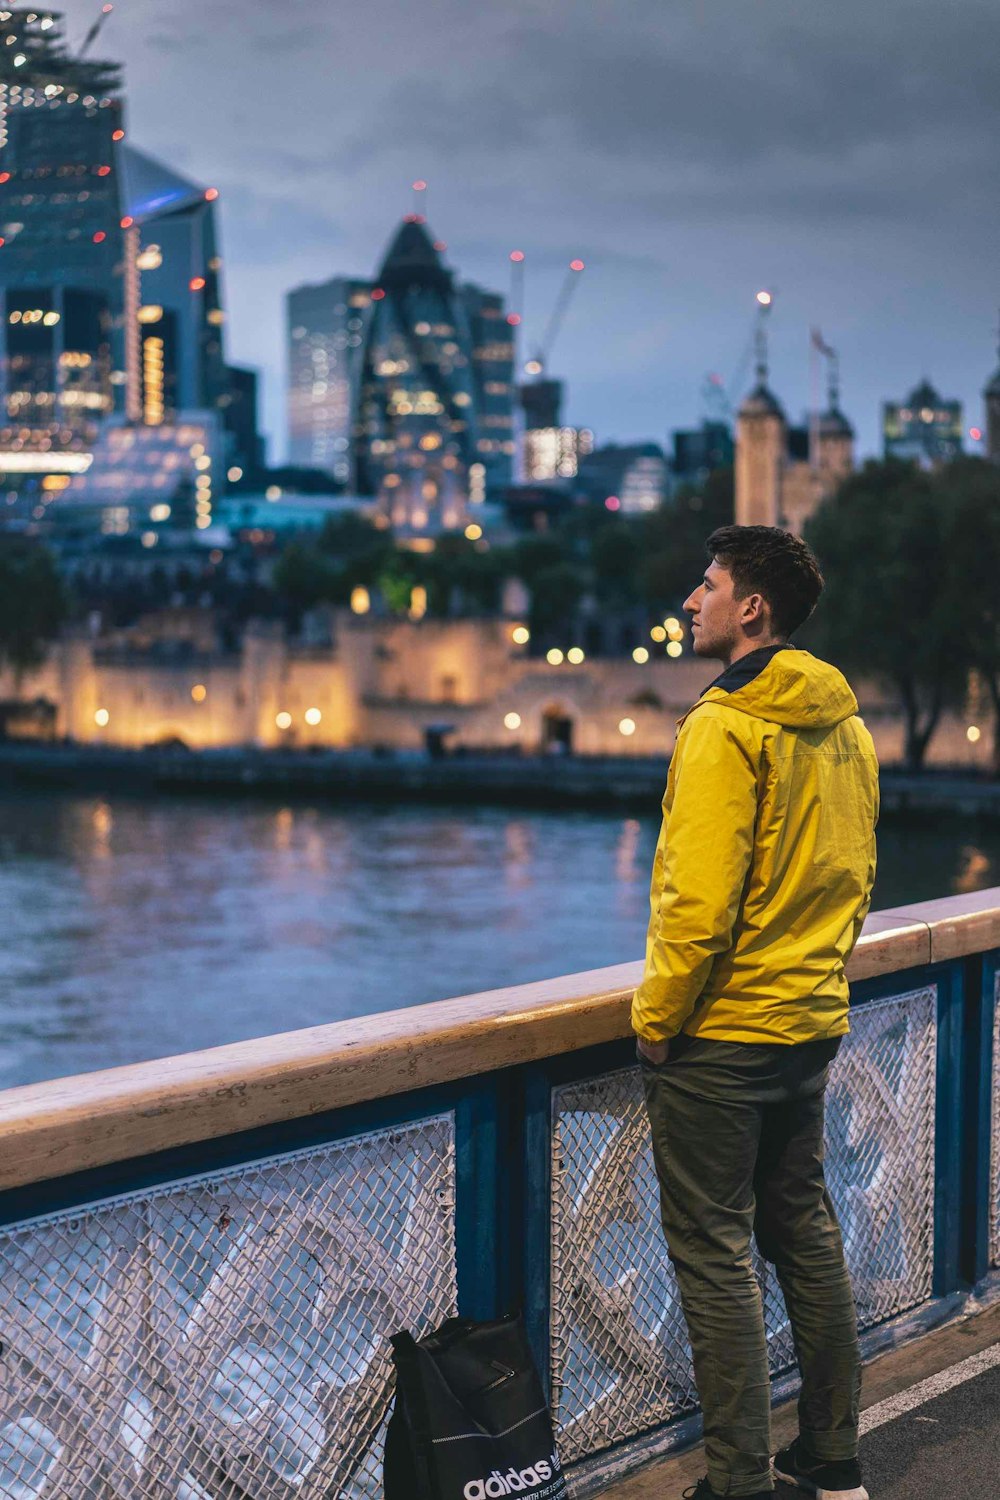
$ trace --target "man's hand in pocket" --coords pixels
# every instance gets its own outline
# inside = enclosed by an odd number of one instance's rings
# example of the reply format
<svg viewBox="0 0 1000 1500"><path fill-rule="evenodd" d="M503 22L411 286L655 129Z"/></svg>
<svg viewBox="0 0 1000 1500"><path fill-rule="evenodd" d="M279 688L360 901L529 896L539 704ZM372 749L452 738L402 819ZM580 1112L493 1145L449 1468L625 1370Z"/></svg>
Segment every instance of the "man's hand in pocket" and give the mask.
<svg viewBox="0 0 1000 1500"><path fill-rule="evenodd" d="M638 1036L636 1040L637 1051L640 1057L653 1064L660 1064L666 1062L669 1054L669 1042L651 1043Z"/></svg>

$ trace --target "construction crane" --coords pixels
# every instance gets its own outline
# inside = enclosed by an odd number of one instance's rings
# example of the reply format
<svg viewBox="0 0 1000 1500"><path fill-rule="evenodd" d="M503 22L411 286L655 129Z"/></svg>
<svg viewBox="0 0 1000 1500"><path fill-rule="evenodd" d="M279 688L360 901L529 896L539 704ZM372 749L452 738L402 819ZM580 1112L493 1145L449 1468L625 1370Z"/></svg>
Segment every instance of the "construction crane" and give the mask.
<svg viewBox="0 0 1000 1500"><path fill-rule="evenodd" d="M546 373L554 345L573 297L579 275L586 268L583 259L575 258L570 262L555 303L545 328L540 344L536 345L534 352L523 368L526 374L543 379Z"/></svg>
<svg viewBox="0 0 1000 1500"><path fill-rule="evenodd" d="M79 50L78 59L82 60L85 55L97 38L107 18L112 12L114 8L113 4L109 2L103 4L100 13L88 31Z"/></svg>
<svg viewBox="0 0 1000 1500"><path fill-rule="evenodd" d="M754 318L747 336L734 372L727 384L719 373L707 373L701 388L702 408L708 420L721 421L731 425L734 419L736 400L745 382L751 361L755 356L758 372L766 363L766 327L773 301L773 292L762 290L756 294Z"/></svg>

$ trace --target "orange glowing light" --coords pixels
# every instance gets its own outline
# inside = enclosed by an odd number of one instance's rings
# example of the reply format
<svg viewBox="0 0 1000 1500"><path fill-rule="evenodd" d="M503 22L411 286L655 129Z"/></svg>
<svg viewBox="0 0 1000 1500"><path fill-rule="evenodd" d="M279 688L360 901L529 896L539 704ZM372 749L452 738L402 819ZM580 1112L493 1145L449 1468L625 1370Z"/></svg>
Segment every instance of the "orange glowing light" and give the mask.
<svg viewBox="0 0 1000 1500"><path fill-rule="evenodd" d="M215 188L210 188L205 191L204 198L208 201L215 201L219 196L219 190Z"/></svg>
<svg viewBox="0 0 1000 1500"><path fill-rule="evenodd" d="M123 128L117 128L112 135L112 140L116 142L122 140L126 134Z"/></svg>
<svg viewBox="0 0 1000 1500"><path fill-rule="evenodd" d="M206 281L204 277L197 276L190 279L189 284L189 291L196 292L204 289L206 285Z"/></svg>
<svg viewBox="0 0 1000 1500"><path fill-rule="evenodd" d="M133 226L135 220L130 216L124 216L120 222L120 227L123 229L127 229Z"/></svg>
<svg viewBox="0 0 1000 1500"><path fill-rule="evenodd" d="M582 271L585 267L585 262L580 259L575 259L570 262L570 269L576 272Z"/></svg>

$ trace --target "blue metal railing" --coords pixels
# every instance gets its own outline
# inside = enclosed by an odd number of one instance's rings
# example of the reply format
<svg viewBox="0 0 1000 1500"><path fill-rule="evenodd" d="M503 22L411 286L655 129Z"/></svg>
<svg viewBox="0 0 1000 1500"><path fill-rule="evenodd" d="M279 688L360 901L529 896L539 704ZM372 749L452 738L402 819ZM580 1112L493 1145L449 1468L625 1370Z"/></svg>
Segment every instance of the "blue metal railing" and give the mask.
<svg viewBox="0 0 1000 1500"><path fill-rule="evenodd" d="M434 1085L19 1186L0 1195L0 1494L21 1500L58 1488L62 1472L93 1474L94 1491L123 1498L155 1482L278 1500L377 1496L380 1436L392 1389L385 1335L404 1322L418 1332L454 1311L478 1318L523 1306L559 1424L560 1442L581 1494L690 1435L694 1401L682 1324L662 1244L631 1043L623 1038ZM950 1315L962 1295L1000 1265L999 949L864 979L853 987L854 1028L831 1083L829 1173L844 1225L869 1349ZM762 1272L775 1371L791 1363L783 1310Z"/></svg>

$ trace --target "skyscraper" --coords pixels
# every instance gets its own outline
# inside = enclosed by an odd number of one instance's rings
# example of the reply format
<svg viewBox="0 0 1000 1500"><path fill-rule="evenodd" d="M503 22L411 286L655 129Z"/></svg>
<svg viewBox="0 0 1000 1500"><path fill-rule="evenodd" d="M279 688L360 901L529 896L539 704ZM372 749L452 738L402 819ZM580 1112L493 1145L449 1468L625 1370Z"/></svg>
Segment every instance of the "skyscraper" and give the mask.
<svg viewBox="0 0 1000 1500"><path fill-rule="evenodd" d="M223 344L224 313L221 296L221 268L216 222L217 189L199 186L130 145L121 152L127 231L126 275L138 325L138 378L129 415L150 424L170 419L179 410L216 410L225 417L229 384Z"/></svg>
<svg viewBox="0 0 1000 1500"><path fill-rule="evenodd" d="M506 320L502 296L469 283L462 287L470 334L476 420L476 453L470 468L470 496L474 501L483 498L487 489L494 491L509 484L513 476L514 434L514 346L510 327Z"/></svg>
<svg viewBox="0 0 1000 1500"><path fill-rule="evenodd" d="M356 278L337 277L320 284L299 286L287 295L288 403L288 457L292 464L325 469L345 485L351 481L352 398L362 355L363 336L371 307L372 282Z"/></svg>
<svg viewBox="0 0 1000 1500"><path fill-rule="evenodd" d="M36 520L73 475L86 472L106 421L169 427L181 414L208 413L226 423L235 398L224 356L219 257L215 222L216 189L197 186L125 143L120 73L116 65L71 57L62 38L61 17L53 11L0 11L0 138L4 143L0 175L0 476L10 493L29 487ZM202 483L203 522L207 523L208 484Z"/></svg>
<svg viewBox="0 0 1000 1500"><path fill-rule="evenodd" d="M87 450L102 419L125 408L125 330L126 280L122 273L127 229L119 143L123 135L119 71L113 64L71 58L62 39L61 15L52 11L0 10L0 422L0 473L9 476L65 474L85 468Z"/></svg>
<svg viewBox="0 0 1000 1500"><path fill-rule="evenodd" d="M416 534L451 529L464 524L474 464L487 469L496 460L509 462L513 452L510 338L505 331L491 338L484 330L496 321L500 302L475 289L458 289L420 215L410 215L395 234L370 295L371 307L364 336L353 418L353 469L358 493L378 496L393 527ZM488 410L479 409L483 398L490 402Z"/></svg>
<svg viewBox="0 0 1000 1500"><path fill-rule="evenodd" d="M918 384L903 403L883 403L883 442L885 457L914 461L926 467L949 461L962 452L963 419L961 402L955 400L945 401L926 378Z"/></svg>

